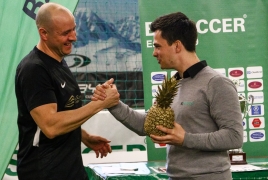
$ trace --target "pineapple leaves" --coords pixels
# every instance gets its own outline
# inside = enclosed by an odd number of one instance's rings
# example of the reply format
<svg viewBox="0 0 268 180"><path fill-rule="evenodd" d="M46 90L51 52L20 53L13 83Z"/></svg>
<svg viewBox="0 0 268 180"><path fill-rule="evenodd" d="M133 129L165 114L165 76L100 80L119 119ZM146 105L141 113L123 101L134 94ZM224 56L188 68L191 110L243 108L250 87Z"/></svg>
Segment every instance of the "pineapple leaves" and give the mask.
<svg viewBox="0 0 268 180"><path fill-rule="evenodd" d="M178 81L173 77L172 76L169 80L166 76L162 84L162 89L159 85L158 88L158 93L157 91L156 96L157 106L158 106L162 108L168 108L171 104L174 98L177 93L178 89Z"/></svg>

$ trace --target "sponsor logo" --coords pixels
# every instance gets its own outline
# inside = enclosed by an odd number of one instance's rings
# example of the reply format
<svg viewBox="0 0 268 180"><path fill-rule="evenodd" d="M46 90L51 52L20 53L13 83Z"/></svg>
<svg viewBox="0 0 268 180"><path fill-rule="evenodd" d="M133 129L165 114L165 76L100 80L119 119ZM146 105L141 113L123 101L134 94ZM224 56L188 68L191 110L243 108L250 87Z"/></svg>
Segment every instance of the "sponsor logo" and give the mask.
<svg viewBox="0 0 268 180"><path fill-rule="evenodd" d="M157 74L155 75L151 78L155 81L163 81L165 77L165 75L163 74Z"/></svg>
<svg viewBox="0 0 268 180"><path fill-rule="evenodd" d="M230 18L216 19L212 19L209 21L205 19L201 19L196 22L196 25L198 33L203 34L210 32L213 33L218 33L222 32L224 33L241 32L245 32L245 28L244 23L245 25L245 19L243 19L247 17L247 15L244 15L244 18Z"/></svg>
<svg viewBox="0 0 268 180"><path fill-rule="evenodd" d="M248 80L247 83L247 87L248 91L259 91L263 90L263 79L253 79L255 80L251 79L253 80Z"/></svg>
<svg viewBox="0 0 268 180"><path fill-rule="evenodd" d="M261 115L261 106L259 105L254 105L252 106L251 107L251 111L252 115Z"/></svg>
<svg viewBox="0 0 268 180"><path fill-rule="evenodd" d="M263 70L262 66L256 66L254 67L247 67L246 71L247 77L248 78L262 78L263 76Z"/></svg>
<svg viewBox="0 0 268 180"><path fill-rule="evenodd" d="M248 98L251 94L254 98L254 103L263 103L264 101L264 96L263 92L251 92L248 94Z"/></svg>
<svg viewBox="0 0 268 180"><path fill-rule="evenodd" d="M217 69L213 69L224 76L226 76L226 70L223 68L215 68Z"/></svg>
<svg viewBox="0 0 268 180"><path fill-rule="evenodd" d="M162 88L162 85L153 85L152 88L152 95L154 98L157 94L158 90L158 88Z"/></svg>
<svg viewBox="0 0 268 180"><path fill-rule="evenodd" d="M70 54L66 56L65 56L64 60L65 59L67 64L69 68L79 67L83 67L89 65L91 63L91 59L89 57L82 55L74 54Z"/></svg>
<svg viewBox="0 0 268 180"><path fill-rule="evenodd" d="M245 26L245 20L247 17L247 15L245 13L242 18L233 18L213 19L210 20L202 19L196 21L196 26L198 33L203 34L210 32L213 33L229 33L244 32L246 31ZM150 30L150 26L151 22L145 22L145 35L148 36L153 36L153 34Z"/></svg>
<svg viewBox="0 0 268 180"><path fill-rule="evenodd" d="M166 144L162 143L158 144L158 143L153 144L155 145L155 148L166 148L168 146Z"/></svg>
<svg viewBox="0 0 268 180"><path fill-rule="evenodd" d="M258 73L262 73L262 71L247 71L247 74L253 74Z"/></svg>
<svg viewBox="0 0 268 180"><path fill-rule="evenodd" d="M259 99L263 99L263 96L254 96L254 100Z"/></svg>
<svg viewBox="0 0 268 180"><path fill-rule="evenodd" d="M197 31L199 34L204 34L209 33L209 32L214 34L221 33L231 33L244 32L246 31L245 24L245 20L247 17L247 15L245 13L242 18L233 18L213 19L209 20L203 19L199 19L201 20L196 21L196 25ZM148 37L152 36L155 34L154 33L150 31L150 26L151 22L145 22L145 36ZM149 48L154 48L153 41L153 40L149 39L151 40L146 40L146 47ZM199 43L198 38L196 44L197 46Z"/></svg>
<svg viewBox="0 0 268 180"><path fill-rule="evenodd" d="M260 88L262 85L262 83L258 81L253 81L249 83L248 86L253 89Z"/></svg>
<svg viewBox="0 0 268 180"><path fill-rule="evenodd" d="M37 2L34 0L25 0L25 2L22 9L24 12L26 14L34 20L35 20L36 16L36 13L34 12L37 12L36 9L41 7L44 3L40 1L37 1ZM50 2L50 0L45 0L45 4L46 3Z"/></svg>
<svg viewBox="0 0 268 180"><path fill-rule="evenodd" d="M66 82L62 83L61 82L61 87L64 88L66 84Z"/></svg>
<svg viewBox="0 0 268 180"><path fill-rule="evenodd" d="M157 84L162 83L165 78L166 76L167 78L167 72L165 71L161 72L151 72L151 83L153 84Z"/></svg>
<svg viewBox="0 0 268 180"><path fill-rule="evenodd" d="M89 90L93 93L95 92L93 91L97 88L96 87L92 87L92 84L78 84L79 88L81 92L81 93L85 93L88 89Z"/></svg>
<svg viewBox="0 0 268 180"><path fill-rule="evenodd" d="M250 116L263 116L264 114L264 105L262 104L255 104L251 106L251 109L250 106L248 106L249 110L250 110L248 114Z"/></svg>
<svg viewBox="0 0 268 180"><path fill-rule="evenodd" d="M235 79L239 79L239 80L244 78L244 68L242 67L237 67L233 68L228 68L228 77L233 80Z"/></svg>
<svg viewBox="0 0 268 180"><path fill-rule="evenodd" d="M263 99L263 96L254 96L254 101L256 102L257 99Z"/></svg>
<svg viewBox="0 0 268 180"><path fill-rule="evenodd" d="M251 117L253 118L249 118L249 125L250 129L255 129L264 128L265 126L265 121L264 117Z"/></svg>
<svg viewBox="0 0 268 180"><path fill-rule="evenodd" d="M232 77L238 77L243 75L243 71L239 70L233 70L229 72L229 75Z"/></svg>
<svg viewBox="0 0 268 180"><path fill-rule="evenodd" d="M261 123L261 120L258 118L254 118L252 122L252 124L255 128L260 127Z"/></svg>
<svg viewBox="0 0 268 180"><path fill-rule="evenodd" d="M73 106L81 101L81 95L75 95L77 96L72 95L69 99L65 105L66 108L74 107Z"/></svg>
<svg viewBox="0 0 268 180"><path fill-rule="evenodd" d="M186 106L191 106L195 103L190 101L189 101L188 101L181 102L181 105Z"/></svg>
<svg viewBox="0 0 268 180"><path fill-rule="evenodd" d="M264 136L265 135L261 132L255 132L251 134L251 138L254 139L262 139Z"/></svg>

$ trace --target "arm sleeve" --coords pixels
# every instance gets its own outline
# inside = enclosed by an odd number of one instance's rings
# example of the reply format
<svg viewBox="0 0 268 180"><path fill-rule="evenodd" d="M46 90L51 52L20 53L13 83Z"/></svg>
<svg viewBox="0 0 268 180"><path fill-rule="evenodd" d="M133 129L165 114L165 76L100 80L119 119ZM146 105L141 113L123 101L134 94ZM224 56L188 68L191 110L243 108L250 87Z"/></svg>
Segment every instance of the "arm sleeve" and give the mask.
<svg viewBox="0 0 268 180"><path fill-rule="evenodd" d="M239 101L237 93L236 88L232 82L228 78L216 76L210 80L207 89L207 98L210 105L209 109L210 115L217 125L219 129L217 131L209 133L200 133L196 134L186 133L183 145L189 148L193 148L208 151L219 151L233 149L237 148L241 148L243 143L243 131L242 118Z"/></svg>
<svg viewBox="0 0 268 180"><path fill-rule="evenodd" d="M30 64L28 67L21 70L19 77L19 82L23 96L24 101L29 111L41 105L51 103L56 103L57 101L52 83L52 81L46 69L40 65L34 64Z"/></svg>
<svg viewBox="0 0 268 180"><path fill-rule="evenodd" d="M122 102L120 101L121 102L117 105L113 107L108 109L110 112L115 118L129 129L137 134L141 136L145 136L146 134L144 130L144 125L146 114L147 113L141 113L134 110Z"/></svg>

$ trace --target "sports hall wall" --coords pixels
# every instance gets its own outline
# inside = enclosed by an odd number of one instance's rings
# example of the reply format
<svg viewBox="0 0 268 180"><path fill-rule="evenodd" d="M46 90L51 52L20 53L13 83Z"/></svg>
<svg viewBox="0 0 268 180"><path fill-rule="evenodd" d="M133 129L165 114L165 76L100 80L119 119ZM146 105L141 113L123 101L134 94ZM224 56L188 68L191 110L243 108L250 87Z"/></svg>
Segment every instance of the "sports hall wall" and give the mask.
<svg viewBox="0 0 268 180"><path fill-rule="evenodd" d="M65 58L71 70L76 78L83 96L83 103L90 102L90 98L96 85L108 79L113 77L120 93L122 101L138 111L148 110L152 104L156 88L162 81L153 81L153 76L159 74L166 74L170 77L174 72L160 69L158 63L152 55L153 49L152 43L153 37L147 26L157 17L172 12L181 11L197 23L198 35L197 53L199 58L207 60L208 64L223 74L233 79L237 79L241 82L238 91L247 97L251 94L255 97L254 105L250 108L249 115L243 120L244 130L244 149L249 157L268 156L266 135L267 129L267 120L265 112L267 88L267 75L265 74L268 63L267 40L268 24L267 20L268 14L268 2L264 0L239 0L235 1L227 0L190 0L115 0L111 1L105 0L82 0L76 1L57 0L49 2L57 2L67 7L75 13L77 28L77 41L71 54ZM0 1L0 55L2 64L0 68L0 100L0 175L4 180L17 179L16 170L17 137L18 135L16 121L17 113L14 86L14 77L16 67L21 58L27 54L36 44L38 40L38 36L33 18L39 6L50 0L38 1L24 0L16 4L11 1ZM123 162L157 160L165 160L165 145L153 144L149 138L139 136L129 130L119 123L106 111L102 111L84 124L83 127L93 134L97 134L110 139L113 153L102 159L96 159L95 154L82 144L82 153L84 164L107 162Z"/></svg>

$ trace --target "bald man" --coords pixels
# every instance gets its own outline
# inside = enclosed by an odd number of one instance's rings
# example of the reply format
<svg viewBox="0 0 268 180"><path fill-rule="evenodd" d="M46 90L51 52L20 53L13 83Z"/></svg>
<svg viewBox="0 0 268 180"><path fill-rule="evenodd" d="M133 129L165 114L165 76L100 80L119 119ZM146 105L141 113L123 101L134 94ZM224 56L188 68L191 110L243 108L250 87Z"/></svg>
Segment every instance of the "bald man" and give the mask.
<svg viewBox="0 0 268 180"><path fill-rule="evenodd" d="M87 175L83 166L81 154L81 141L88 147L94 150L97 157L103 157L111 152L110 141L102 137L88 134L86 131L81 129L81 125L91 117L103 109L111 107L119 103L119 95L115 86L111 86L107 91L107 97L105 101L95 101L82 106L81 93L77 83L66 63L63 57L71 53L72 47L72 43L76 41L76 26L73 14L66 8L58 4L52 3L46 3L40 7L36 17L36 23L40 39L38 43L29 54L22 59L17 68L15 82L15 87L17 100L18 114L19 144L17 169L19 180L84 180L88 179Z"/></svg>

